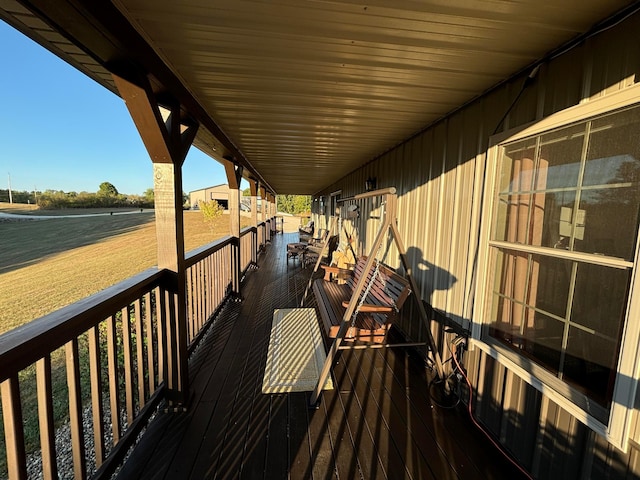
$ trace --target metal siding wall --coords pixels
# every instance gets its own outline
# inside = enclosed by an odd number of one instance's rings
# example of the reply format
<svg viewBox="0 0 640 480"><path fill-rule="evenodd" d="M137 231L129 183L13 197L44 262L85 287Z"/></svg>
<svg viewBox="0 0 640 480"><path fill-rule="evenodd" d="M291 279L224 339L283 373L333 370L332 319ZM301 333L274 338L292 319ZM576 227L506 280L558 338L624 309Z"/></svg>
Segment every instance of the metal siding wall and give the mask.
<svg viewBox="0 0 640 480"><path fill-rule="evenodd" d="M640 69L640 43L636 39L640 26L640 14L631 18L543 65L534 83L525 91L498 129L498 124L522 87L524 76L512 80L351 174L322 194L342 188L344 197L363 192L365 179L376 176L379 187L396 186L399 197L399 229L410 255L409 260L423 299L465 328L470 327L475 280L477 238L483 210L480 200L483 190L486 155L490 136L494 133L523 125L580 103L612 93L636 83ZM466 364L475 389L474 413L536 478L640 478L640 418L636 413L632 430L632 442L626 454L613 447L543 395L486 354L477 350L467 353ZM370 244L377 230L377 222L367 221L368 212L364 209L356 225L363 240ZM434 324L434 334L442 347L443 335L440 327ZM397 251L393 250L386 262L397 267Z"/></svg>

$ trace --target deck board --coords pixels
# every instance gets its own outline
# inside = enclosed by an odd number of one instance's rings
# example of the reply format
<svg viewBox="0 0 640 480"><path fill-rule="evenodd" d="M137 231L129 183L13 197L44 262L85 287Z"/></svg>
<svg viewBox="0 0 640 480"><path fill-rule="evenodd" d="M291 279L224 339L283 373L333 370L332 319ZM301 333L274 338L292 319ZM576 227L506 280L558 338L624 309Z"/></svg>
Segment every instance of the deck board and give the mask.
<svg viewBox="0 0 640 480"><path fill-rule="evenodd" d="M311 271L300 268L300 262L286 259L286 243L297 241L297 233L276 236L258 261L260 268L248 272L242 288L243 302L226 304L190 360L191 389L188 409L183 412L159 411L119 474L119 478L169 479L234 478L261 479L283 478L300 479L356 478L369 479L401 478L420 479L519 479L517 470L492 447L471 423L464 409L445 410L432 406L429 398L425 368L415 356L400 349L345 351L333 371L336 389L324 392L318 409L308 410L309 393L262 394L261 390L273 313L275 308L293 308L299 305ZM307 306L316 306L311 293Z"/></svg>

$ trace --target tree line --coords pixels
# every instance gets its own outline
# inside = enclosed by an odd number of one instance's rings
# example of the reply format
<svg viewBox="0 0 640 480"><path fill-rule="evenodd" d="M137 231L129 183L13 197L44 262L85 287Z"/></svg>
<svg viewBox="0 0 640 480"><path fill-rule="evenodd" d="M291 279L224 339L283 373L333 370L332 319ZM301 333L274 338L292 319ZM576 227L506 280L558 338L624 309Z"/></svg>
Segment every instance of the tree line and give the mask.
<svg viewBox="0 0 640 480"><path fill-rule="evenodd" d="M299 214L308 214L311 210L311 197L307 195L277 195L276 198L277 211L298 215Z"/></svg>
<svg viewBox="0 0 640 480"><path fill-rule="evenodd" d="M119 193L114 185L109 182L102 182L97 192L79 192L48 189L43 191L26 191L12 190L10 195L8 189L0 189L0 202L9 202L27 204L36 204L43 209L86 208L117 208L121 207L154 208L154 193L153 188L149 188L141 195ZM276 195L276 202L278 211L297 215L309 213L311 209L311 197L306 195ZM188 195L183 194L184 203L188 202ZM245 190L243 195L250 195L249 189Z"/></svg>
<svg viewBox="0 0 640 480"><path fill-rule="evenodd" d="M109 182L101 183L97 192L67 192L49 189L42 191L22 191L12 190L10 195L7 189L0 189L0 202L8 202L28 204L36 204L43 209L86 208L117 208L121 207L154 208L154 192L152 188L147 189L143 195L121 194L114 185Z"/></svg>
<svg viewBox="0 0 640 480"><path fill-rule="evenodd" d="M301 214L306 214L311 212L311 196L305 195L276 195L276 201L277 211L296 215ZM250 188L243 189L243 196L251 196Z"/></svg>

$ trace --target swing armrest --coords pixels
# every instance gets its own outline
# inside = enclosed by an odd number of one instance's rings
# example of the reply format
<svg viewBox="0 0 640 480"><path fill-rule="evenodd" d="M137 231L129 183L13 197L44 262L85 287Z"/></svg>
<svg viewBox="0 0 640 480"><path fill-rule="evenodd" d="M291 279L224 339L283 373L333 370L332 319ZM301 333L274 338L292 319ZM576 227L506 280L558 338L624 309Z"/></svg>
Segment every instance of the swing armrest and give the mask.
<svg viewBox="0 0 640 480"><path fill-rule="evenodd" d="M359 311L365 313L389 313L393 312L393 307L384 305L364 304L360 307ZM350 301L343 301L341 305L345 308L348 308Z"/></svg>

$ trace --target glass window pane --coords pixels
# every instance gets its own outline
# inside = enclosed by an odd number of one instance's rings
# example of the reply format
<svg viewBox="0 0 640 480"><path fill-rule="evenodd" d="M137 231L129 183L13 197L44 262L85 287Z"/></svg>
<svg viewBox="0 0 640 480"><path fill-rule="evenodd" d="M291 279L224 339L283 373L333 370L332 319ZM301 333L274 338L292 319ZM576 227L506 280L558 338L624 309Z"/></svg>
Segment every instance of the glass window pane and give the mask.
<svg viewBox="0 0 640 480"><path fill-rule="evenodd" d="M522 313L523 310L522 305L515 302L511 299L500 296L495 294L492 305L493 313L492 317L494 320L491 325L491 335L504 341L507 343L511 343L514 337L519 335Z"/></svg>
<svg viewBox="0 0 640 480"><path fill-rule="evenodd" d="M525 331L525 352L537 362L556 374L559 370L562 348L562 344L565 325L564 323L538 312L531 310L534 320L532 326Z"/></svg>
<svg viewBox="0 0 640 480"><path fill-rule="evenodd" d="M498 251L496 257L496 266L501 268L495 278L495 283L494 287L495 291L500 293L505 296L513 299L520 303L524 303L527 280L528 266L529 262L527 254L509 251L510 252Z"/></svg>
<svg viewBox="0 0 640 480"><path fill-rule="evenodd" d="M534 196L534 208L527 243L536 246L541 246L565 250L569 249L572 232L571 223L572 213L575 205L576 191L570 191L539 193Z"/></svg>
<svg viewBox="0 0 640 480"><path fill-rule="evenodd" d="M540 153L538 167L538 177L536 189L572 188L577 186L583 146L585 125L581 124L546 134L541 137Z"/></svg>
<svg viewBox="0 0 640 480"><path fill-rule="evenodd" d="M580 218L576 220L576 239L573 250L618 257L632 262L634 256L640 208L640 189L637 185L629 187L582 190L579 212Z"/></svg>
<svg viewBox="0 0 640 480"><path fill-rule="evenodd" d="M490 326L490 334L509 348L525 355L555 373L559 371L561 356L563 335L565 324L532 309L526 309L524 313L528 320L526 328L521 325L517 326L507 322L497 321ZM514 307L514 303L508 299L495 297L499 311L509 311Z"/></svg>
<svg viewBox="0 0 640 480"><path fill-rule="evenodd" d="M597 119L592 122L583 185L598 185L622 183L633 183L637 185L640 181L640 109L634 108Z"/></svg>
<svg viewBox="0 0 640 480"><path fill-rule="evenodd" d="M566 318L573 262L567 260L551 257L536 255L532 255L532 260L530 290L528 304L532 307L542 310L562 318Z"/></svg>
<svg viewBox="0 0 640 480"><path fill-rule="evenodd" d="M527 139L504 147L501 166L501 173L499 181L499 189L500 193L530 191L532 187L534 171L535 140Z"/></svg>
<svg viewBox="0 0 640 480"><path fill-rule="evenodd" d="M532 195L528 194L515 194L517 195L501 196L498 205L494 235L494 239L504 241L520 243L526 243L527 235L527 224L529 221L529 212Z"/></svg>
<svg viewBox="0 0 640 480"><path fill-rule="evenodd" d="M565 359L563 367L564 378L570 381L581 390L585 392L596 402L607 409L610 405L613 389L617 359L617 343L589 333L574 327L570 327Z"/></svg>
<svg viewBox="0 0 640 480"><path fill-rule="evenodd" d="M626 302L631 273L629 270L622 270L596 265L578 264L577 275L571 315L571 321L592 330L601 335L617 340L621 332L626 309Z"/></svg>

